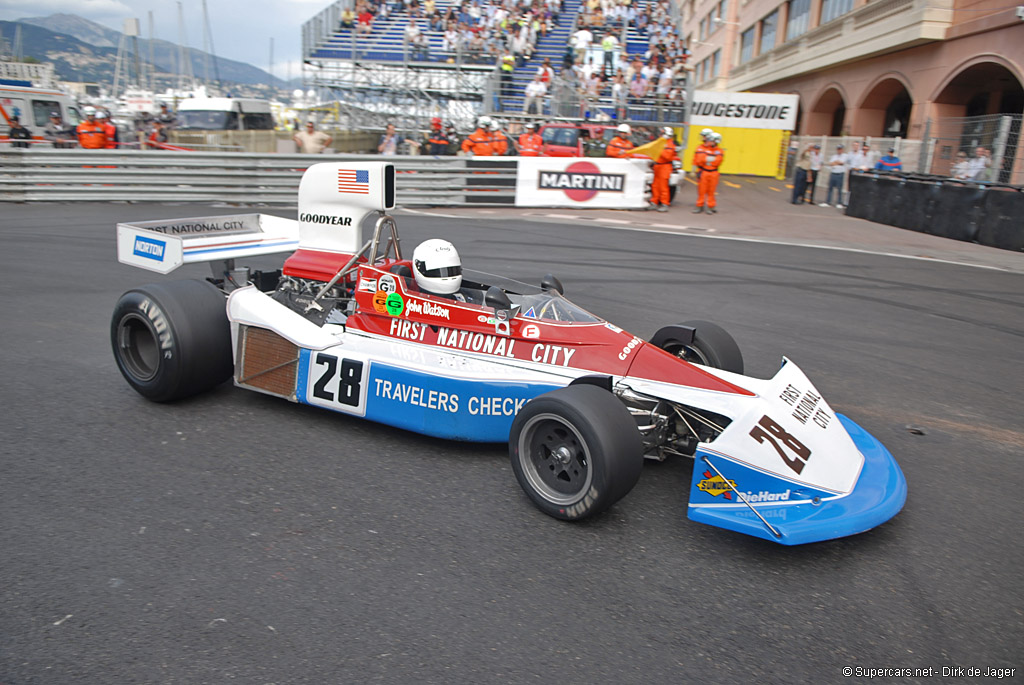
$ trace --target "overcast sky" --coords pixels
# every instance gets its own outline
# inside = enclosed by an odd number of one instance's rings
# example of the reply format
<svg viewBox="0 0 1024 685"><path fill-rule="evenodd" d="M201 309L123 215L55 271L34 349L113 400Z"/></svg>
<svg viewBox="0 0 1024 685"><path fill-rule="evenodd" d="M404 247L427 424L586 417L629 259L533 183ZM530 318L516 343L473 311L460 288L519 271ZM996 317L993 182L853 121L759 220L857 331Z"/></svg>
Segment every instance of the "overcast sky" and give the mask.
<svg viewBox="0 0 1024 685"><path fill-rule="evenodd" d="M215 54L220 57L246 62L266 70L270 68L270 42L273 38L273 74L280 78L289 78L288 63L292 79L301 76L301 25L332 4L331 0L206 0ZM170 0L159 2L152 0L0 0L0 20L14 20L26 17L44 17L57 13L74 14L119 31L123 30L125 19L139 18L142 37L149 38L148 13L153 11L154 37L179 43L178 2ZM181 0L186 45L203 49L202 0Z"/></svg>

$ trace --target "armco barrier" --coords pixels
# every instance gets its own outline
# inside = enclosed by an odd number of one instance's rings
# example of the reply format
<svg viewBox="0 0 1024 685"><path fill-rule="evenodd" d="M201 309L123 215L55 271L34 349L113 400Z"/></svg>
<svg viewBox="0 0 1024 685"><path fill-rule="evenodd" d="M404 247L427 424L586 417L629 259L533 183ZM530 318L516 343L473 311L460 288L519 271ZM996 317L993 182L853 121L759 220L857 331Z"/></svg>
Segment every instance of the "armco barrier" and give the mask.
<svg viewBox="0 0 1024 685"><path fill-rule="evenodd" d="M957 240L979 243L997 248L1020 251L1024 249L1024 187L996 184L979 184L932 176L870 172L855 172L850 179L851 190L846 212L850 216Z"/></svg>
<svg viewBox="0 0 1024 685"><path fill-rule="evenodd" d="M299 184L306 167L317 162L372 159L381 161L381 156L274 154L223 152L176 152L137 150L63 150L40 146L26 150L0 147L0 201L135 201L214 202L294 206ZM461 157L391 156L402 175L416 176L416 183L398 183L397 203L408 206L512 205L515 199L516 158L486 160Z"/></svg>

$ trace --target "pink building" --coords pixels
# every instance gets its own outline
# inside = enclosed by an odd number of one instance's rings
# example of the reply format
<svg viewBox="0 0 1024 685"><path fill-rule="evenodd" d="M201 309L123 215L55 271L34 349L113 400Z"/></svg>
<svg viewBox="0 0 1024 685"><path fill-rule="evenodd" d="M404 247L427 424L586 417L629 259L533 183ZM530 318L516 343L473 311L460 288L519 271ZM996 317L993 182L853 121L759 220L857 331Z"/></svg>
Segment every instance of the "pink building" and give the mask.
<svg viewBox="0 0 1024 685"><path fill-rule="evenodd" d="M698 89L795 93L801 97L796 134L819 136L844 136L922 139L927 129L957 117L1005 114L1015 115L1010 141L1015 156L1024 98L1024 8L999 0L682 0L682 32L689 40ZM995 133L988 138L954 144L953 148L976 144L993 145Z"/></svg>

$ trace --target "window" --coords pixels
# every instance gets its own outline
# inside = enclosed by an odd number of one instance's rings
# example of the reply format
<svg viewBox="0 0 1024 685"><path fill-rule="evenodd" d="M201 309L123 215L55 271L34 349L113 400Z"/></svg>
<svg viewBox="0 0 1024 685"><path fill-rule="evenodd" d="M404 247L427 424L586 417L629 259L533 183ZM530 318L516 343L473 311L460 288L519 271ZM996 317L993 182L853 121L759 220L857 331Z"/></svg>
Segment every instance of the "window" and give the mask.
<svg viewBox="0 0 1024 685"><path fill-rule="evenodd" d="M243 116L243 125L246 130L274 130L274 122L273 115L268 112L266 113L245 113Z"/></svg>
<svg viewBox="0 0 1024 685"><path fill-rule="evenodd" d="M823 0L820 24L823 25L851 11L853 4L853 0Z"/></svg>
<svg viewBox="0 0 1024 685"><path fill-rule="evenodd" d="M199 110L178 111L176 128L183 130L236 130L238 126L238 117L236 112Z"/></svg>
<svg viewBox="0 0 1024 685"><path fill-rule="evenodd" d="M579 130L575 128L545 128L541 137L543 142L550 145L577 146L579 135Z"/></svg>
<svg viewBox="0 0 1024 685"><path fill-rule="evenodd" d="M718 15L725 21L727 14L727 0L721 0L718 6Z"/></svg>
<svg viewBox="0 0 1024 685"><path fill-rule="evenodd" d="M707 36L707 26L708 18L704 17L700 22L699 27L699 36L698 40L703 41Z"/></svg>
<svg viewBox="0 0 1024 685"><path fill-rule="evenodd" d="M779 15L777 10L776 10L763 19L762 24L761 44L759 53L763 54L773 49L776 43L777 28Z"/></svg>
<svg viewBox="0 0 1024 685"><path fill-rule="evenodd" d="M791 40L807 32L808 28L810 13L810 0L790 0L789 5L789 11L786 29L786 40Z"/></svg>
<svg viewBox="0 0 1024 685"><path fill-rule="evenodd" d="M711 58L711 78L717 78L719 75L719 69L721 53L721 49L714 52Z"/></svg>
<svg viewBox="0 0 1024 685"><path fill-rule="evenodd" d="M753 56L755 31L755 27L751 27L742 33L740 39L740 56L739 63L742 64L748 62Z"/></svg>
<svg viewBox="0 0 1024 685"><path fill-rule="evenodd" d="M32 123L38 127L45 127L49 120L49 115L53 112L60 112L60 108L59 103L55 101L32 100ZM26 122L22 121L23 126Z"/></svg>

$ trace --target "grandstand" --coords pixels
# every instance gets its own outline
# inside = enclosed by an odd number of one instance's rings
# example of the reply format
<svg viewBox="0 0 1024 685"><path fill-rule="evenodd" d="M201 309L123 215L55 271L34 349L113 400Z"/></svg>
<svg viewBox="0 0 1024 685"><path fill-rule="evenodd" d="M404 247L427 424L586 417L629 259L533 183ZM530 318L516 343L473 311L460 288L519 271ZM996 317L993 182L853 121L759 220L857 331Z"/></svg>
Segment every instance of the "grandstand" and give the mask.
<svg viewBox="0 0 1024 685"><path fill-rule="evenodd" d="M624 71L635 57L643 57L654 41L632 21L619 18L593 29L593 14L583 0L548 0L520 6L533 8L536 14L517 22L517 7L504 18L499 5L479 4L477 0L424 0L424 6L435 13L427 17L416 0L373 0L338 0L303 25L304 77L306 84L330 93L339 104L341 124L353 128L381 128L385 120L396 121L400 130L421 130L430 117L441 116L467 131L478 114L495 114L511 122L531 119L612 121L639 124L683 124L686 113L683 105L693 86L687 70L679 70L671 91L656 89L652 82L649 93L634 95L624 83L615 97L609 83L588 83L578 77L581 70L568 68L573 56L571 37L585 25L596 38L587 52L577 52L581 68L591 64L602 71L605 55L600 43L606 30L617 38L616 67ZM546 59L552 68L547 95L525 114L526 88ZM522 25L534 39L526 48L511 39ZM515 57L515 67L509 74L500 69L505 57Z"/></svg>

